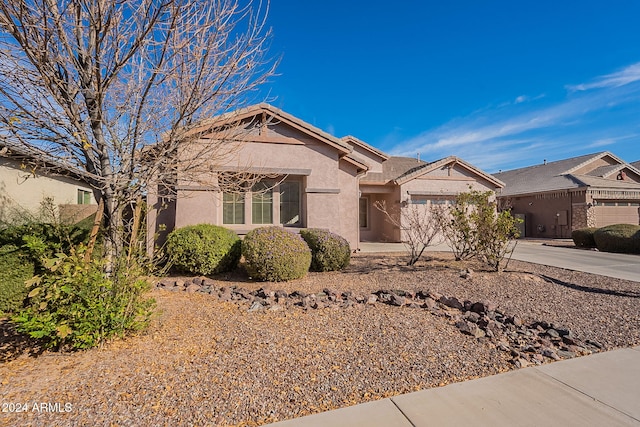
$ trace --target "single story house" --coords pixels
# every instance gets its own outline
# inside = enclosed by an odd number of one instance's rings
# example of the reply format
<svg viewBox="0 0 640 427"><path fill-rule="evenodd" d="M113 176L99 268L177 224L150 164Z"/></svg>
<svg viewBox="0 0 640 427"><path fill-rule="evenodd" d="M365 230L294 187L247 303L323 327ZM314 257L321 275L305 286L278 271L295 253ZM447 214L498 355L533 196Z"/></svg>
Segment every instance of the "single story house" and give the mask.
<svg viewBox="0 0 640 427"><path fill-rule="evenodd" d="M588 227L599 227L619 223L640 224L640 171L637 166L625 162L610 152L600 152L571 158L498 173L494 175L506 184L505 188L498 192L498 199L502 207L511 208L512 213L524 219L524 236L535 237L570 238L572 230Z"/></svg>
<svg viewBox="0 0 640 427"><path fill-rule="evenodd" d="M229 228L242 235L255 228L267 225L278 225L292 229L321 228L330 230L346 238L353 249L357 249L360 241L379 241L400 242L401 232L386 221L383 213L373 207L377 200L385 201L389 208L398 207L403 203L440 204L452 199L460 192L472 189L496 191L504 186L499 180L459 158L449 157L433 162L427 162L412 158L391 156L351 136L337 138L269 104L259 104L213 119L198 129L199 142L220 141L219 132L233 120L233 126L242 129L241 144L223 159L211 159L212 174L202 174L203 179L195 179L191 170L188 178L180 171L169 184L157 182L148 191L149 214L147 223L150 249L164 241L167 233L176 228L199 223L211 223ZM254 182L243 191L226 191L220 184L225 176L239 171L264 177L261 182Z"/></svg>
<svg viewBox="0 0 640 427"><path fill-rule="evenodd" d="M82 219L96 212L97 206L92 189L83 178L81 171L76 171L61 165L47 164L44 168L18 147L11 147L0 142L0 221L9 221L16 217L24 217L24 213L37 214L44 199L50 199L58 207L61 217L74 221Z"/></svg>

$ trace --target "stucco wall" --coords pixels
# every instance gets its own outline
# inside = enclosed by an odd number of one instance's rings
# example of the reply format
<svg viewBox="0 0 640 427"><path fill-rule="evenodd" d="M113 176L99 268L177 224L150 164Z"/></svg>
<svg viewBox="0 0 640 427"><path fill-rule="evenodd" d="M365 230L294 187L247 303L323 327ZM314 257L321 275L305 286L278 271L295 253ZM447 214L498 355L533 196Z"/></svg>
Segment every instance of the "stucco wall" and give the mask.
<svg viewBox="0 0 640 427"><path fill-rule="evenodd" d="M257 141L244 142L233 155L227 157L222 165L242 170L262 171L266 172L281 169L288 170L288 177L298 179L301 183L301 210L302 220L300 226L328 229L345 237L355 249L358 244L358 190L355 166L339 160L339 153L337 149L323 142L313 139L308 135L283 124L277 132L271 129ZM225 226L243 234L254 228L264 226L260 224L250 225L251 213L247 202L245 213L246 224L222 224L222 198L220 192L213 190L216 186L215 177L202 175L201 179L180 180L175 211L175 227L201 223L211 223ZM274 210L277 210L279 195L274 193ZM296 139L284 141L279 139L282 135ZM274 223L277 223L278 212L274 212ZM281 179L284 175L280 175L274 179Z"/></svg>
<svg viewBox="0 0 640 427"><path fill-rule="evenodd" d="M353 158L365 164L369 167L369 172L375 172L379 173L383 171L382 165L382 161L380 157L354 144L353 147L353 151L351 155Z"/></svg>
<svg viewBox="0 0 640 427"><path fill-rule="evenodd" d="M20 162L12 159L0 157L0 215L8 215L11 211L24 210L34 213L38 211L41 202L47 197L53 198L54 204L77 204L77 193L79 189L91 192L91 203L96 204L91 188L83 182L72 178L45 173L37 170L33 174L29 168L22 169Z"/></svg>

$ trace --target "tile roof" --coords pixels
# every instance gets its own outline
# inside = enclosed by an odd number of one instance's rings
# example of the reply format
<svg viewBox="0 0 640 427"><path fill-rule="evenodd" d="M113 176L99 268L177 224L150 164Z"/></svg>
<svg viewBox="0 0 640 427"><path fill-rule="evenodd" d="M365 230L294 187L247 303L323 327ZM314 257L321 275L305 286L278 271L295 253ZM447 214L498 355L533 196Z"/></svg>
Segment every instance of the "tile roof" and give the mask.
<svg viewBox="0 0 640 427"><path fill-rule="evenodd" d="M0 157L10 158L32 164L36 164L46 169L49 173L60 176L69 176L73 178L87 182L93 176L85 171L51 158L47 156L47 152L37 147L30 147L32 150L14 144L10 144L4 141L0 141Z"/></svg>
<svg viewBox="0 0 640 427"><path fill-rule="evenodd" d="M628 165L609 152L600 152L517 169L494 174L495 177L505 182L506 186L501 194L505 196L520 194L527 194L558 190L565 190L589 186L594 187L620 188L629 187L635 189L637 184L627 181L623 183L603 178ZM601 166L583 174L573 174L593 161L608 156L620 163L613 165Z"/></svg>
<svg viewBox="0 0 640 427"><path fill-rule="evenodd" d="M623 168L625 165L622 164L618 165L614 165L602 166L595 169L587 173L586 175L604 178L614 173Z"/></svg>
<svg viewBox="0 0 640 427"><path fill-rule="evenodd" d="M640 184L632 181L626 180L625 181L619 180L607 179L599 177L595 177L587 175L576 175L577 180L578 179L586 185L593 188L621 189L640 190Z"/></svg>
<svg viewBox="0 0 640 427"><path fill-rule="evenodd" d="M391 156L390 158L382 163L383 173L370 172L359 181L362 183L387 183L416 170L429 164L429 163L410 157L405 157Z"/></svg>

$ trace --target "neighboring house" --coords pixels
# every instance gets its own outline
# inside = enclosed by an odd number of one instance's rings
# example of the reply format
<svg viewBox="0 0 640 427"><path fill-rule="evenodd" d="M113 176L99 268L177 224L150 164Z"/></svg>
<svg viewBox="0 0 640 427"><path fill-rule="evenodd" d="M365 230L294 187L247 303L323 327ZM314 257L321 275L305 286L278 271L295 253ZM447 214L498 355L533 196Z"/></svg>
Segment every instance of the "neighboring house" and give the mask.
<svg viewBox="0 0 640 427"><path fill-rule="evenodd" d="M630 163L634 168L635 166L635 168L640 170L640 160Z"/></svg>
<svg viewBox="0 0 640 427"><path fill-rule="evenodd" d="M24 218L25 213L36 215L41 207L41 203L46 199L50 199L59 209L61 215L68 219L79 220L95 212L96 204L91 187L82 178L81 173L61 166L49 165L45 167L37 167L30 157L16 148L12 148L0 143L0 221L7 221Z"/></svg>
<svg viewBox="0 0 640 427"><path fill-rule="evenodd" d="M626 163L608 151L566 159L499 173L494 175L507 185L497 196L503 207L511 207L512 213L524 216L524 226L525 236L565 238L571 237L571 230L587 227L598 227L618 223L639 224L640 190L640 170L631 164Z"/></svg>
<svg viewBox="0 0 640 427"><path fill-rule="evenodd" d="M157 236L157 241L149 240L150 246L163 243L167 233L176 228L199 223L217 224L231 229L242 235L255 228L273 224L291 228L321 228L330 230L346 238L354 250L361 240L400 242L400 232L384 220L384 215L373 207L376 200L385 200L389 208L398 208L401 203L440 204L453 199L457 193L473 188L480 190L494 190L504 186L500 181L458 158L452 157L429 163L415 159L390 156L351 136L339 139L295 117L267 104L260 104L233 112L234 125L245 130L243 142L234 155L226 157L224 164L215 163L220 159L211 159L211 167L219 175L240 170L259 175L268 175L266 182L242 193L221 191L214 176L208 183L176 176L174 185L168 190L161 186L152 186L149 192L148 236ZM216 129L224 126L226 115L199 130L201 141L216 140ZM162 197L169 190L171 197Z"/></svg>

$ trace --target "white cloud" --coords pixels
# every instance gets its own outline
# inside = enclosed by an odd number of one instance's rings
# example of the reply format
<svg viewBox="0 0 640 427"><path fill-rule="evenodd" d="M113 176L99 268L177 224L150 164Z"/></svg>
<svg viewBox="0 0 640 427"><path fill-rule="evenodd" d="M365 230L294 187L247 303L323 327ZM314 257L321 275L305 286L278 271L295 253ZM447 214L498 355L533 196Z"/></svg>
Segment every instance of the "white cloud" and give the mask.
<svg viewBox="0 0 640 427"><path fill-rule="evenodd" d="M637 63L630 65L619 71L596 78L593 82L582 84L565 86L572 91L586 91L592 89L618 87L626 85L640 80L640 63Z"/></svg>
<svg viewBox="0 0 640 427"><path fill-rule="evenodd" d="M639 136L638 134L631 134L627 135L624 135L616 137L610 137L606 138L598 139L591 143L587 145L587 148L595 148L608 146L616 144L619 142L635 138Z"/></svg>
<svg viewBox="0 0 640 427"><path fill-rule="evenodd" d="M395 146L390 152L395 155L413 156L417 152L421 152L426 160L433 160L451 155L457 155L489 171L504 170L519 166L541 162L543 158L556 160L580 154L587 154L586 150L607 146L620 149L629 147L629 139L638 137L640 126L635 118L640 112L640 84L629 84L640 80L640 63L619 72L602 77L591 83L581 86L592 88L599 87L603 90L591 91L582 90L570 93L564 100L551 104L547 102L543 105L524 101L533 100L522 94L510 106L503 104L491 109L483 109L468 116L455 119L437 128L425 131Z"/></svg>

